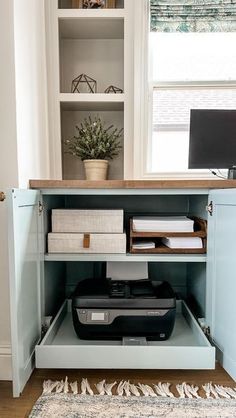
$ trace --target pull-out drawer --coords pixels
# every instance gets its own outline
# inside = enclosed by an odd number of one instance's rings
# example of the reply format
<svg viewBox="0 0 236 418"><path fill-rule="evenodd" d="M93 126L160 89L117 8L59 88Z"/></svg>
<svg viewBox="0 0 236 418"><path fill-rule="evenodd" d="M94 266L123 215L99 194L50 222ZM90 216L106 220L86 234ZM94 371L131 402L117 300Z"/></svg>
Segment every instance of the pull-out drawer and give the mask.
<svg viewBox="0 0 236 418"><path fill-rule="evenodd" d="M96 368L163 369L215 369L215 349L208 341L197 322L186 305L183 301L178 301L177 306L177 313L175 325L173 333L169 340L165 341L151 341L144 345L135 345L125 344L121 341L88 341L78 339L73 328L72 317L70 310L70 304L67 300L61 308L40 345L36 345L36 367L41 368Z"/></svg>

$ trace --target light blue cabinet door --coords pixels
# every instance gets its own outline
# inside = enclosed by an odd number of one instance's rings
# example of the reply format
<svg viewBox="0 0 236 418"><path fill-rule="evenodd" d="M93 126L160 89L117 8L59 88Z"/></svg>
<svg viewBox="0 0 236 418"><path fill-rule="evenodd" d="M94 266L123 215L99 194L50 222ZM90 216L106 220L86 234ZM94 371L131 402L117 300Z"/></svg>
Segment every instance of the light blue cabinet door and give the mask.
<svg viewBox="0 0 236 418"><path fill-rule="evenodd" d="M39 212L38 208L39 196L39 192L32 190L13 190L9 192L8 200L9 210L9 235L10 281L10 298L11 320L12 352L13 376L13 396L19 396L23 389L34 367L34 348L40 338L41 332L40 289L39 239Z"/></svg>
<svg viewBox="0 0 236 418"><path fill-rule="evenodd" d="M208 241L207 302L207 318L211 327L211 333L214 342L219 349L219 358L223 366L234 379L236 379L236 189L212 191L209 196L209 201L213 202L213 212L211 217L209 214L208 229Z"/></svg>

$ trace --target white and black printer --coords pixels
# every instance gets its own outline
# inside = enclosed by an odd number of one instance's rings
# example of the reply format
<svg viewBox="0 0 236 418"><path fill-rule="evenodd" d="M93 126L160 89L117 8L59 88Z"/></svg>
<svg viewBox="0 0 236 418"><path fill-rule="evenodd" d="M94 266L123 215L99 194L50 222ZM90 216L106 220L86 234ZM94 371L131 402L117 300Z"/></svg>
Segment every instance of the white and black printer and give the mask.
<svg viewBox="0 0 236 418"><path fill-rule="evenodd" d="M93 278L83 280L78 284L72 298L72 311L74 328L77 334L80 339L94 340L117 340L127 337L144 337L148 340L152 340L161 341L169 338L174 327L176 310L176 300L174 292L172 288L168 282L152 281L148 279L142 280L112 280L108 278Z"/></svg>

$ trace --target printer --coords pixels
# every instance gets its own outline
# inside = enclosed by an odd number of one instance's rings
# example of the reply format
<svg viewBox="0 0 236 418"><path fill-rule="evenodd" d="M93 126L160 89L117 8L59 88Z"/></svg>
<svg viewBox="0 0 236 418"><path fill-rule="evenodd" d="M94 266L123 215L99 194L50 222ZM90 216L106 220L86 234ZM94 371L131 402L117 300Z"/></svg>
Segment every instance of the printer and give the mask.
<svg viewBox="0 0 236 418"><path fill-rule="evenodd" d="M176 298L173 290L168 282L152 281L148 279L140 280L112 280L108 278L93 278L80 281L75 290L72 297L72 312L74 328L79 338L87 340L118 340L127 337L143 337L147 340L161 341L169 338L172 332L174 326L176 310Z"/></svg>

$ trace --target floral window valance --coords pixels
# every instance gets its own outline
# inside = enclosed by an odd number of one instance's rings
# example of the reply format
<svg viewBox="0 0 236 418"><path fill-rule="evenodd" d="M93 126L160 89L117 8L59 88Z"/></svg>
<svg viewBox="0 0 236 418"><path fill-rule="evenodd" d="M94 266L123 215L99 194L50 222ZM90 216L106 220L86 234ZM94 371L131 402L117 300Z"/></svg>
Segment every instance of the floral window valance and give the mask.
<svg viewBox="0 0 236 418"><path fill-rule="evenodd" d="M236 0L155 0L150 0L151 26L151 31L166 32L231 32L236 31Z"/></svg>

